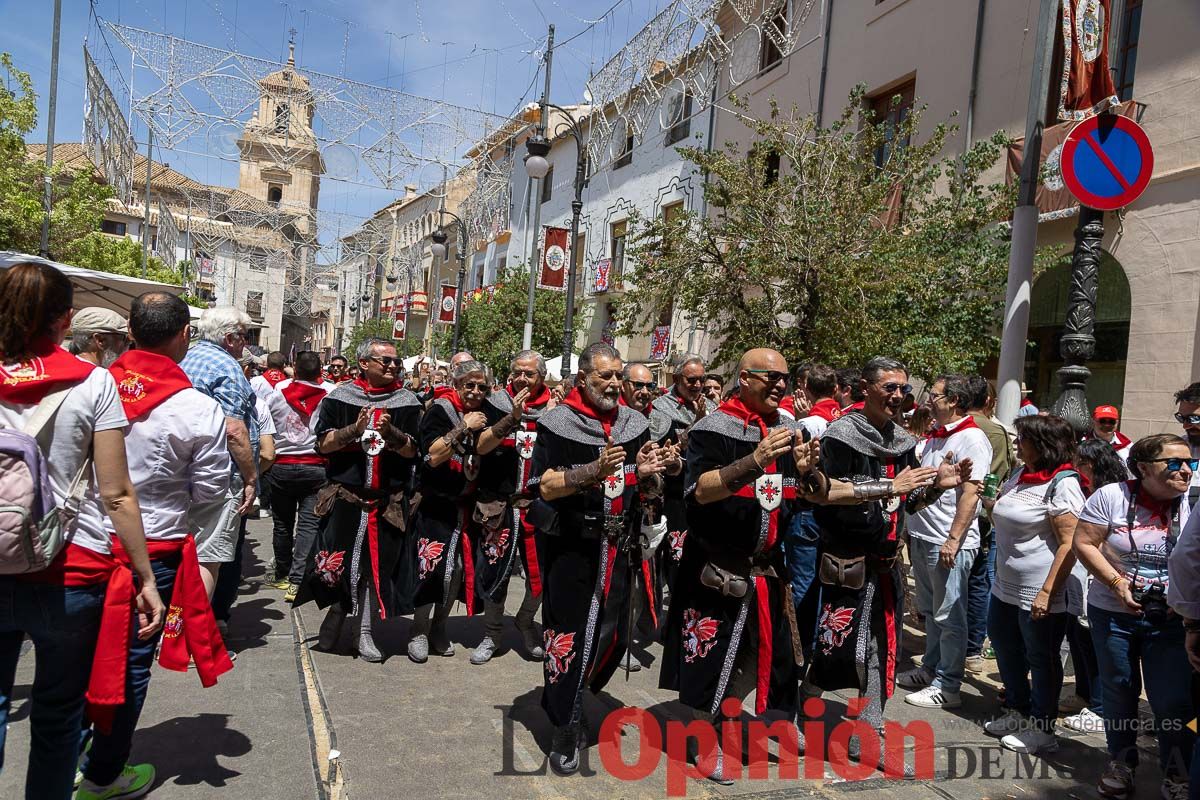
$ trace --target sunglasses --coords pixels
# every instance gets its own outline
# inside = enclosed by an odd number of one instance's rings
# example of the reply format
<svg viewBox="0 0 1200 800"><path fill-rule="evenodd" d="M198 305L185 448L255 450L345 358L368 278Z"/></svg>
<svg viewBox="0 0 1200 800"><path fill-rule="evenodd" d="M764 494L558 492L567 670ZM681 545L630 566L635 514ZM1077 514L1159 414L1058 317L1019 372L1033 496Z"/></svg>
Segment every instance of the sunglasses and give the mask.
<svg viewBox="0 0 1200 800"><path fill-rule="evenodd" d="M704 380L704 376L691 377L681 376L686 383L691 384L701 384Z"/></svg>
<svg viewBox="0 0 1200 800"><path fill-rule="evenodd" d="M539 372L535 370L514 370L510 373L512 377L523 377L531 380L539 376Z"/></svg>
<svg viewBox="0 0 1200 800"><path fill-rule="evenodd" d="M1173 417L1181 424L1200 425L1200 414L1184 414L1176 412Z"/></svg>
<svg viewBox="0 0 1200 800"><path fill-rule="evenodd" d="M470 381L459 384L460 388L470 391L474 390L481 391L489 388L489 384L485 382L477 382Z"/></svg>
<svg viewBox="0 0 1200 800"><path fill-rule="evenodd" d="M1200 459L1192 458L1182 458L1174 457L1172 458L1166 458L1148 459L1147 461L1155 463L1165 463L1167 472L1178 472L1186 465L1190 471L1195 472L1200 464Z"/></svg>
<svg viewBox="0 0 1200 800"><path fill-rule="evenodd" d="M1105 425L1113 425L1117 424L1118 420L1113 418L1097 418L1096 421L1097 423Z"/></svg>
<svg viewBox="0 0 1200 800"><path fill-rule="evenodd" d="M370 357L366 360L375 361L381 364L385 369L400 366L402 363L401 359L397 357Z"/></svg>
<svg viewBox="0 0 1200 800"><path fill-rule="evenodd" d="M770 370L756 369L747 369L746 372L764 381L767 385L771 385L786 382L789 377L788 373Z"/></svg>
<svg viewBox="0 0 1200 800"><path fill-rule="evenodd" d="M628 383L637 390L648 390L652 391L657 388L657 384L652 381L646 382L629 380Z"/></svg>
<svg viewBox="0 0 1200 800"><path fill-rule="evenodd" d="M898 391L902 394L906 395L912 393L912 386L908 383L900 383L889 382L879 386L885 394L893 394ZM930 392L930 401L935 399L945 397L945 394L937 394Z"/></svg>

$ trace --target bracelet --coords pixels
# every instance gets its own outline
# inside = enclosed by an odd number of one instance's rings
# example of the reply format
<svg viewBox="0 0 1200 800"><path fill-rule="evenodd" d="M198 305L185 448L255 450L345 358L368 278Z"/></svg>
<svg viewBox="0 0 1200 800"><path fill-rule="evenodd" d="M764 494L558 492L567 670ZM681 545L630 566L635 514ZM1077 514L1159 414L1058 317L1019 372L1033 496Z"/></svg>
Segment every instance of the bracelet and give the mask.
<svg viewBox="0 0 1200 800"><path fill-rule="evenodd" d="M1183 625L1185 631L1192 632L1200 632L1200 620L1196 620L1184 618Z"/></svg>
<svg viewBox="0 0 1200 800"><path fill-rule="evenodd" d="M853 484L854 499L860 501L868 501L889 498L894 494L893 487L893 481L889 479L877 479Z"/></svg>
<svg viewBox="0 0 1200 800"><path fill-rule="evenodd" d="M1128 581L1123 574L1117 573L1114 577L1107 582L1110 589L1114 590L1115 592L1118 588L1117 584L1122 581Z"/></svg>

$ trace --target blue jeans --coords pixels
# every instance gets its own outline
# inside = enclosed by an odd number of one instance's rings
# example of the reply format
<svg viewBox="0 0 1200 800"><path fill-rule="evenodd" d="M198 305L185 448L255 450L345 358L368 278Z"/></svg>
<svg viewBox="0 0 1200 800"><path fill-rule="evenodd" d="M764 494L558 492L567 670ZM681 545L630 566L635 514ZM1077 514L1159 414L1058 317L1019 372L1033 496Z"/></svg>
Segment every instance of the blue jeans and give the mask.
<svg viewBox="0 0 1200 800"><path fill-rule="evenodd" d="M810 660L817 626L819 590L816 579L818 561L820 532L811 509L800 509L791 517L785 536L785 557L789 572L800 638L806 662Z"/></svg>
<svg viewBox="0 0 1200 800"><path fill-rule="evenodd" d="M925 619L926 645L922 666L933 675L932 685L948 692L958 692L963 678L968 626L967 602L968 578L978 550L961 548L956 556L953 568L949 570L939 565L940 545L913 537L910 546L918 609Z"/></svg>
<svg viewBox="0 0 1200 800"><path fill-rule="evenodd" d="M161 631L145 641L137 639L137 617L132 622L127 669L125 702L115 713L111 731L108 735L96 730L91 735L92 746L87 756L84 772L86 778L101 786L107 786L120 775L129 758L132 745L132 738L146 698L156 647L161 637ZM178 557L167 560L151 560L151 564L159 594L165 606L170 606L176 572L179 562Z"/></svg>
<svg viewBox="0 0 1200 800"><path fill-rule="evenodd" d="M1063 669L1060 652L1069 617L1066 613L1053 613L1035 622L1029 612L993 596L991 600L987 622L1000 674L1006 693L1005 705L1030 717L1043 730L1050 730L1057 715L1058 700L1063 684Z"/></svg>
<svg viewBox="0 0 1200 800"><path fill-rule="evenodd" d="M990 526L986 520L980 520L981 537L987 529L989 533L985 537L985 547L981 547L972 564L968 582L968 638L966 651L968 656L978 656L982 654L984 641L988 634L989 606L994 573L995 544L994 537L990 532Z"/></svg>
<svg viewBox="0 0 1200 800"><path fill-rule="evenodd" d="M30 702L31 746L26 775L25 796L31 800L66 800L74 795L73 781L78 759L78 741L84 713L85 694L90 675L103 606L104 586L73 587L28 583L6 578L0 580L0 769L3 765L3 752L19 653L26 633L34 643L35 673Z"/></svg>
<svg viewBox="0 0 1200 800"><path fill-rule="evenodd" d="M1143 683L1154 715L1162 774L1188 778L1195 736L1185 725L1195 717L1191 694L1191 669L1184 647L1185 635L1180 617L1172 617L1163 626L1155 626L1132 614L1110 612L1089 604L1088 614L1103 690L1103 712L1109 756L1136 768L1138 762L1137 739L1138 702Z"/></svg>

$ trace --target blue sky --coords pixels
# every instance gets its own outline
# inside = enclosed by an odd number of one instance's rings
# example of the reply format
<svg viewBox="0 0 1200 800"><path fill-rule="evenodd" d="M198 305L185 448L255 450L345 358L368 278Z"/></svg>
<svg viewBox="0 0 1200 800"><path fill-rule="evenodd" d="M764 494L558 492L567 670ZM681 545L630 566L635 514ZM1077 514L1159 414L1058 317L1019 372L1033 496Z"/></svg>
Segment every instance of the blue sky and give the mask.
<svg viewBox="0 0 1200 800"><path fill-rule="evenodd" d="M95 0L96 11L106 19L276 61L286 58L288 30L295 27L299 67L398 89L504 115L540 95L541 79L531 88L537 63L533 53L542 46L548 22L554 22L559 43L587 29L577 38L554 51L552 101L563 104L579 101L590 70L597 69L664 5L664 0L346 0L287 0ZM0 0L0 51L12 53L17 66L31 74L39 97L39 126L30 139L44 141L51 46L52 0ZM63 0L63 12L56 141L80 141L82 128L83 76L82 42L89 28L88 0ZM365 216L390 198L385 192L364 192L360 186L324 181L320 207ZM225 183L236 181L236 171L213 158L155 153L201 182ZM144 143L145 131L135 125L135 138Z"/></svg>

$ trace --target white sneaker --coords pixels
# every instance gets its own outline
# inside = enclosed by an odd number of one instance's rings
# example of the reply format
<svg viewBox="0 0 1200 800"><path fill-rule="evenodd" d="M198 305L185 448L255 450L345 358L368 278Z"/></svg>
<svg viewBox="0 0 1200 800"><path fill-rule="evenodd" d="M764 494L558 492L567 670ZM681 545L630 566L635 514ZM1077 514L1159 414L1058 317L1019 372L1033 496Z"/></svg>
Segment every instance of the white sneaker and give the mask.
<svg viewBox="0 0 1200 800"><path fill-rule="evenodd" d="M985 732L991 736L1002 737L1019 732L1029 727L1029 722L1026 716L1013 709L1008 709L1000 716L984 723L983 727Z"/></svg>
<svg viewBox="0 0 1200 800"><path fill-rule="evenodd" d="M1034 728L1030 728L1020 732L1004 736L1001 740L1001 744L1004 748L1023 753L1036 754L1056 751L1059 746L1056 736L1051 732Z"/></svg>
<svg viewBox="0 0 1200 800"><path fill-rule="evenodd" d="M907 695L904 699L906 703L925 708L957 708L961 706L961 698L958 692L948 692L938 687L930 686Z"/></svg>
<svg viewBox="0 0 1200 800"><path fill-rule="evenodd" d="M1066 717L1062 720L1062 724L1069 729L1086 733L1104 733L1104 719L1087 708L1085 708L1077 714Z"/></svg>
<svg viewBox="0 0 1200 800"><path fill-rule="evenodd" d="M897 685L907 690L914 691L928 687L931 683L934 676L922 667L918 667L902 673L897 676L896 681Z"/></svg>

